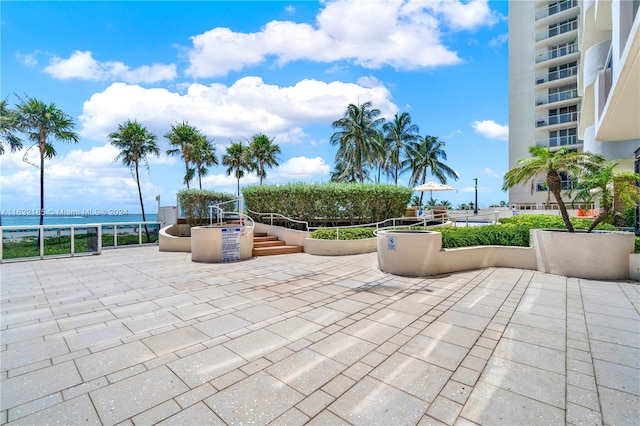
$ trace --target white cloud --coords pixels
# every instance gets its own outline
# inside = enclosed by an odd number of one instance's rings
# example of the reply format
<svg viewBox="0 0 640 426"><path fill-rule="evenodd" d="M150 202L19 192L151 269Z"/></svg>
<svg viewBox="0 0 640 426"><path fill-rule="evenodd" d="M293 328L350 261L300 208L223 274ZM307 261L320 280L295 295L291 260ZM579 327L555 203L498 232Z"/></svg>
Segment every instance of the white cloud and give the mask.
<svg viewBox="0 0 640 426"><path fill-rule="evenodd" d="M291 5L287 5L284 9L287 13L292 14L295 12L295 8Z"/></svg>
<svg viewBox="0 0 640 426"><path fill-rule="evenodd" d="M127 65L121 62L99 62L92 57L92 52L88 51L74 51L68 59L56 57L51 58L49 65L43 69L48 74L57 79L71 79L75 78L93 81L111 81L118 80L130 83L151 83L168 80L172 80L176 77L177 73L175 64L163 65L165 64L154 64L150 66L145 65L132 69Z"/></svg>
<svg viewBox="0 0 640 426"><path fill-rule="evenodd" d="M37 50L29 54L24 54L20 52L16 52L16 57L19 61L25 65L30 66L36 66L38 63L37 55L41 52Z"/></svg>
<svg viewBox="0 0 640 426"><path fill-rule="evenodd" d="M475 121L471 124L476 133L480 134L487 138L491 139L508 140L508 125L501 125L492 120L484 120L480 121Z"/></svg>
<svg viewBox="0 0 640 426"><path fill-rule="evenodd" d="M462 61L456 53L443 44L439 18L453 31L474 29L484 25L492 25L497 19L485 0L456 1L379 1L369 2L340 0L327 2L316 18L315 25L285 21L271 21L264 26L261 31L253 33L242 33L221 27L215 28L191 38L193 46L188 52L190 65L185 73L194 77L211 77L220 76L265 62L268 57L273 57L278 65L297 60L307 60L321 62L350 61L364 67L374 69L389 65L398 70L409 70L455 64ZM333 66L329 72L336 70Z"/></svg>
<svg viewBox="0 0 640 426"><path fill-rule="evenodd" d="M490 168L486 168L481 172L485 175L495 178L502 178L502 175L499 173L495 171Z"/></svg>
<svg viewBox="0 0 640 426"><path fill-rule="evenodd" d="M46 161L45 166L45 209L98 209L123 208L139 212L139 204L136 183L126 167L112 162L118 153L118 149L108 144L87 150L75 149ZM25 150L1 156L1 164L3 172L0 176L3 204L12 206L17 209L35 209L39 204L39 167L35 167L22 161ZM157 194L161 192L161 188L155 187L144 169L141 173L141 183L145 204ZM88 205L89 201L96 204Z"/></svg>
<svg viewBox="0 0 640 426"><path fill-rule="evenodd" d="M171 124L177 121L187 121L217 141L226 143L230 139L247 138L256 133L264 133L278 137L280 142L296 142L305 136L301 128L310 123L330 123L342 115L347 105L362 100L371 100L374 106L380 109L384 117L391 117L398 109L391 101L391 93L381 85L370 88L351 83L335 82L327 83L315 80L304 80L288 87L266 84L260 77L244 77L230 86L219 84L204 85L192 84L184 95L161 88L146 88L116 82L102 92L95 94L84 103L80 119L82 135L97 140L105 140L108 134L116 129L119 124L129 119L136 119L160 138L169 130Z"/></svg>
<svg viewBox="0 0 640 426"><path fill-rule="evenodd" d="M328 175L330 171L330 167L321 157L309 158L303 156L299 157L294 157L288 160L279 166L274 174L274 178L277 178L285 180L306 180L312 178L317 178Z"/></svg>
<svg viewBox="0 0 640 426"><path fill-rule="evenodd" d="M426 2L426 7L441 15L448 26L455 30L471 30L485 25L490 26L498 22L499 16L490 10L488 4L488 0L473 0L465 2L457 0L434 0Z"/></svg>
<svg viewBox="0 0 640 426"><path fill-rule="evenodd" d="M508 33L504 33L494 38L489 42L489 46L493 48L499 47L504 44L508 42Z"/></svg>
<svg viewBox="0 0 640 426"><path fill-rule="evenodd" d="M443 138L444 139L450 139L458 135L463 133L461 129L457 129L451 133Z"/></svg>

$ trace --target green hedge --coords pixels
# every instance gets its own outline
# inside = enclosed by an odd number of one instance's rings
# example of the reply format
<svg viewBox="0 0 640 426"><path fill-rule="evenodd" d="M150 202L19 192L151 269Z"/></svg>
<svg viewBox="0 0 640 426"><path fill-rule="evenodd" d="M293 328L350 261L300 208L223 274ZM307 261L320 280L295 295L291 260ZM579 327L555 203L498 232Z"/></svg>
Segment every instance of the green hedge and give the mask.
<svg viewBox="0 0 640 426"><path fill-rule="evenodd" d="M502 218L498 221L503 224L511 224L519 226L525 226L531 229L566 229L562 217L542 214L522 214L507 218ZM573 217L570 219L575 229L587 229L593 220ZM605 223L597 225L596 229L601 230L609 230L614 231L618 229L615 226Z"/></svg>
<svg viewBox="0 0 640 426"><path fill-rule="evenodd" d="M337 240L354 240L371 238L375 238L374 232L376 228L339 228L336 232L336 228L324 228L313 231L309 237L314 239Z"/></svg>
<svg viewBox="0 0 640 426"><path fill-rule="evenodd" d="M528 247L530 239L529 234L529 228L525 226L505 225L488 225L484 226L459 228L439 228L437 231L442 233L442 248L454 248L492 245Z"/></svg>
<svg viewBox="0 0 640 426"><path fill-rule="evenodd" d="M177 194L178 201L182 215L186 220L189 225L194 226L207 223L209 216L209 206L218 203L238 198L233 194L217 192L207 190L191 189L179 191Z"/></svg>
<svg viewBox="0 0 640 426"><path fill-rule="evenodd" d="M306 221L313 224L364 223L381 221L391 217L398 217L403 215L412 195L412 189L393 185L345 183L312 184L306 183L294 183L292 184L255 186L244 188L243 193L247 209L261 213L278 213L290 218Z"/></svg>

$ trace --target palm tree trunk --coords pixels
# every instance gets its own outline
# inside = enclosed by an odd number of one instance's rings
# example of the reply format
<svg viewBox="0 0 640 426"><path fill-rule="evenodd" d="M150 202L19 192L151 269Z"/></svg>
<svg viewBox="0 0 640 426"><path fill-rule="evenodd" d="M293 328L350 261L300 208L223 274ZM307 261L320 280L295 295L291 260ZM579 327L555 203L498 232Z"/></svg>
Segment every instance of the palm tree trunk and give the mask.
<svg viewBox="0 0 640 426"><path fill-rule="evenodd" d="M139 199L141 207L143 223L144 222L146 223L144 224L146 237L147 242L150 242L150 238L148 228L146 222L146 218L144 208L143 200L141 190L140 182L139 177L138 164L136 161L135 165L136 179L139 195Z"/></svg>
<svg viewBox="0 0 640 426"><path fill-rule="evenodd" d="M567 211L565 203L562 199L560 190L554 190L550 192L552 192L558 203L560 211L562 217L566 227L569 232L575 232Z"/></svg>
<svg viewBox="0 0 640 426"><path fill-rule="evenodd" d="M185 178L187 189L189 189L189 163L185 160L186 167L186 171Z"/></svg>
<svg viewBox="0 0 640 426"><path fill-rule="evenodd" d="M44 216L44 159L45 161L44 154L44 148L41 144L40 151L40 206L39 217L40 215L39 224L43 226Z"/></svg>

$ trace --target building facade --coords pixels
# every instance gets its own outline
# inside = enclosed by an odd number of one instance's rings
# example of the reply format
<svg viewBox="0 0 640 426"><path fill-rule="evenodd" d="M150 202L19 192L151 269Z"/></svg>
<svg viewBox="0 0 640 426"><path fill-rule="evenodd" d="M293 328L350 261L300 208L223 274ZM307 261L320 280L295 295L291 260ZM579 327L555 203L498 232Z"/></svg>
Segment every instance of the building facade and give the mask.
<svg viewBox="0 0 640 426"><path fill-rule="evenodd" d="M563 147L603 154L606 158L619 161L622 169L633 170L634 152L640 145L640 31L639 0L532 0L534 1L509 1L509 164L512 168L519 159L528 157L528 147L534 144L555 149ZM541 178L533 187L514 187L509 191L509 204L542 209L549 199ZM569 189L572 183L567 177L562 183Z"/></svg>

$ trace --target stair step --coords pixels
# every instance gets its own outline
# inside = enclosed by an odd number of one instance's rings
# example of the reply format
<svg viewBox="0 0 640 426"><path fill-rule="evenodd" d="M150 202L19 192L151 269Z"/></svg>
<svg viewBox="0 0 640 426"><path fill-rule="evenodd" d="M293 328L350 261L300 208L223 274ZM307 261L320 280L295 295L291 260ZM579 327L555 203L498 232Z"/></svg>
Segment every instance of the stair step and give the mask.
<svg viewBox="0 0 640 426"><path fill-rule="evenodd" d="M255 244L255 242L272 241L278 241L278 237L274 236L255 236L255 234L253 240Z"/></svg>
<svg viewBox="0 0 640 426"><path fill-rule="evenodd" d="M254 241L254 248L270 247L277 246L283 246L287 244L283 241L278 240L274 240L272 241Z"/></svg>
<svg viewBox="0 0 640 426"><path fill-rule="evenodd" d="M257 237L263 237L268 236L268 233L266 232L254 232L254 238Z"/></svg>
<svg viewBox="0 0 640 426"><path fill-rule="evenodd" d="M252 254L254 256L258 256L275 255L282 254L303 253L303 246L291 246L285 245L283 246L268 247L258 248L254 248Z"/></svg>

